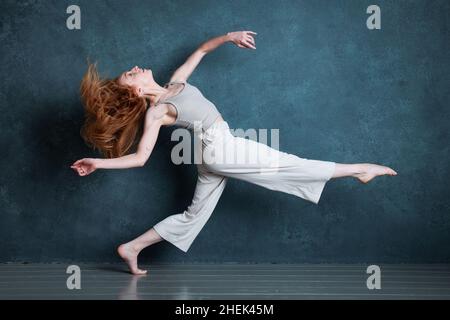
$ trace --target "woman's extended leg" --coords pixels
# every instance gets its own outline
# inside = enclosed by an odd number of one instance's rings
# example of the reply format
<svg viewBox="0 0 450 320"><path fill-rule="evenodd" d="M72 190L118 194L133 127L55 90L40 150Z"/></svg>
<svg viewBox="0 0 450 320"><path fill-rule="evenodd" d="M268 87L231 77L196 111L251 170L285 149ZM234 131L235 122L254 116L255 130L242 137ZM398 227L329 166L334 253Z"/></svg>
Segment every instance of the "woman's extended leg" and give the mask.
<svg viewBox="0 0 450 320"><path fill-rule="evenodd" d="M390 168L378 165L365 163L353 164L339 164L332 161L326 161L303 158L274 149L264 144L232 135L225 123L221 129L216 135L212 146L205 156L208 163L208 168L212 171L225 176L243 180L274 190L292 194L314 203L318 204L325 185L331 178L351 176L357 178L362 182L366 183L376 176L385 174L396 175L395 171Z"/></svg>

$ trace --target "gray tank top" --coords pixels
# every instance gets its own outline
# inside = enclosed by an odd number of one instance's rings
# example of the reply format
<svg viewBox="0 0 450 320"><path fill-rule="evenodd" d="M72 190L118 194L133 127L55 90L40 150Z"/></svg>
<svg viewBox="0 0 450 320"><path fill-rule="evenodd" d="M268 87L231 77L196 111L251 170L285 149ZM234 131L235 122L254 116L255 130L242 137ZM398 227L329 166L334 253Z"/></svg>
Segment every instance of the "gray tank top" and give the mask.
<svg viewBox="0 0 450 320"><path fill-rule="evenodd" d="M173 125L182 127L193 130L194 126L194 122L201 123L203 131L207 130L215 121L221 115L214 104L206 98L203 95L198 88L185 81L173 81L165 84L164 87L167 88L173 83L180 83L184 84L184 88L179 93L174 96L170 97L158 102L157 105L161 103L169 103L173 105L177 112L177 119Z"/></svg>

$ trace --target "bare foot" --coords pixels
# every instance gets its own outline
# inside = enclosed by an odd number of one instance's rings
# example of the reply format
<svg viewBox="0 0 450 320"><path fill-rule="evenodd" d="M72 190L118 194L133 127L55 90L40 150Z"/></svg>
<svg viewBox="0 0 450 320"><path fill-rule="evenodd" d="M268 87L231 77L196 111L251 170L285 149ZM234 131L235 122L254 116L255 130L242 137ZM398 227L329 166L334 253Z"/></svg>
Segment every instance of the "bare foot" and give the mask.
<svg viewBox="0 0 450 320"><path fill-rule="evenodd" d="M147 273L147 270L143 270L138 268L137 261L137 257L139 253L139 251L135 250L131 245L127 244L123 244L118 247L117 251L118 253L122 258L127 263L131 273L135 275L143 275Z"/></svg>
<svg viewBox="0 0 450 320"><path fill-rule="evenodd" d="M360 172L356 173L355 176L357 178L363 183L367 183L371 180L377 176L384 175L389 175L393 176L397 175L397 172L392 169L388 167L375 164L365 163L360 166L361 167Z"/></svg>

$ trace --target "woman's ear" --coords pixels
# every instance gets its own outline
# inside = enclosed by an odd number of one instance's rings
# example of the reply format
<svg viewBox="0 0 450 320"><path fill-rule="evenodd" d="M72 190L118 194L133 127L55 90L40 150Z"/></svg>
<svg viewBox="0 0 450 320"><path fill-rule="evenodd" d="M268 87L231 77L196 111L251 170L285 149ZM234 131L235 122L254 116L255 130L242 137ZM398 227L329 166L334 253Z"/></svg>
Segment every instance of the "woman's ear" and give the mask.
<svg viewBox="0 0 450 320"><path fill-rule="evenodd" d="M141 87L139 87L136 89L136 93L138 96L142 96L143 95L143 91Z"/></svg>

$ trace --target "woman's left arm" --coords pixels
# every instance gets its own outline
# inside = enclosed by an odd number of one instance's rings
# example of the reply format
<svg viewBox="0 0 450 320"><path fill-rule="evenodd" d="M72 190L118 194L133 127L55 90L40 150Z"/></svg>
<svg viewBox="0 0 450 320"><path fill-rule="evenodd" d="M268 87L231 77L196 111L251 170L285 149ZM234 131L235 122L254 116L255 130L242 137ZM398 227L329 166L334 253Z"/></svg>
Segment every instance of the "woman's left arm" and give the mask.
<svg viewBox="0 0 450 320"><path fill-rule="evenodd" d="M193 52L188 58L184 64L182 65L175 71L170 80L171 81L179 80L180 81L186 81L193 72L200 62L205 55L210 52L227 42L231 42L241 48L247 48L256 49L254 39L251 34L256 34L255 32L249 31L238 31L234 32L230 32L225 35L215 37L201 44L198 49Z"/></svg>

